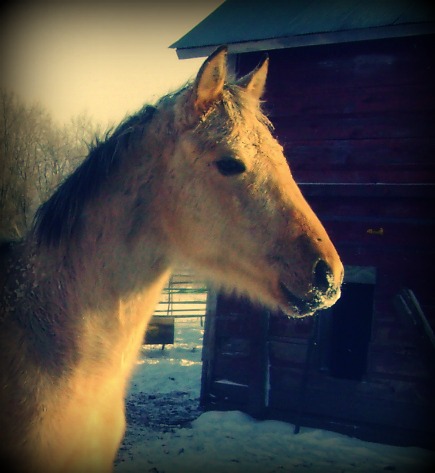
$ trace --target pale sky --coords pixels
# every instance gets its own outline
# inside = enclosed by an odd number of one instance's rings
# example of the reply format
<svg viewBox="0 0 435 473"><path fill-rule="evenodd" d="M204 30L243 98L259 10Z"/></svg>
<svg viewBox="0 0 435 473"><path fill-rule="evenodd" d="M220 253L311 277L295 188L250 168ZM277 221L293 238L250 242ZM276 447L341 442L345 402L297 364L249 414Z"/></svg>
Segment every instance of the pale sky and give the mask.
<svg viewBox="0 0 435 473"><path fill-rule="evenodd" d="M174 49L167 48L219 6L224 0L189 0L95 1L68 3L64 0L50 1L36 0L32 2L12 2L2 14L1 31L1 85L13 91L27 103L40 102L60 124L85 111L94 119L104 125L108 123L116 124L127 114L135 111L146 103L152 103L162 95L179 87L195 75L204 59L179 60Z"/></svg>

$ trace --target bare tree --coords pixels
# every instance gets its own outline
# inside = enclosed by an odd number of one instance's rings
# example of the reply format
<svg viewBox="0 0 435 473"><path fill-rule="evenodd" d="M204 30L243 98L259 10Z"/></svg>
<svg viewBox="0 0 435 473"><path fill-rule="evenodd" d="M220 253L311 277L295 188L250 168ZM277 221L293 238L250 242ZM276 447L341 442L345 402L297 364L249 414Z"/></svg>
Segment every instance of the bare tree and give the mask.
<svg viewBox="0 0 435 473"><path fill-rule="evenodd" d="M100 127L94 124L88 114L82 114L75 117L66 125L62 127L56 125L49 114L41 105L25 106L13 93L1 90L0 96L0 231L4 237L18 237L25 233L31 223L35 210L82 160L87 154L89 145L101 131Z"/></svg>

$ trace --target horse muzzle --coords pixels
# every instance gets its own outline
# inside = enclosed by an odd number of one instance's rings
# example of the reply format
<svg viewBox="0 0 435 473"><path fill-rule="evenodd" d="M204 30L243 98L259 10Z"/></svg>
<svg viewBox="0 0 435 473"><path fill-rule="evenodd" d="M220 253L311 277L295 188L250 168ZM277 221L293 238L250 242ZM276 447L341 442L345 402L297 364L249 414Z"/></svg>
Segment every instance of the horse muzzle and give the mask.
<svg viewBox="0 0 435 473"><path fill-rule="evenodd" d="M285 279L289 279L284 277L278 282L280 307L287 315L294 317L303 317L313 315L316 311L328 308L334 304L339 298L341 294L341 286L343 279L343 268L337 270L340 271L338 278L330 267L324 260L320 259L314 264L311 281L308 285L308 290L301 296L297 295L292 288L292 284Z"/></svg>

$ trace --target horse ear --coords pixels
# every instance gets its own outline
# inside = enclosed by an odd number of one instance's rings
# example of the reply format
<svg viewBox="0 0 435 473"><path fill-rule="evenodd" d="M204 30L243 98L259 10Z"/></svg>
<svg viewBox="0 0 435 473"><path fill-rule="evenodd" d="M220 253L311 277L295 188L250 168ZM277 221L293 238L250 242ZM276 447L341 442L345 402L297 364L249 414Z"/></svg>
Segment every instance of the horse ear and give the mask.
<svg viewBox="0 0 435 473"><path fill-rule="evenodd" d="M264 92L268 69L269 59L266 54L259 65L250 73L240 79L236 84L243 88L255 98L259 100Z"/></svg>
<svg viewBox="0 0 435 473"><path fill-rule="evenodd" d="M220 96L222 93L227 73L227 46L221 46L208 57L201 67L196 78L194 86L194 103L195 109L199 112L203 112L209 108Z"/></svg>

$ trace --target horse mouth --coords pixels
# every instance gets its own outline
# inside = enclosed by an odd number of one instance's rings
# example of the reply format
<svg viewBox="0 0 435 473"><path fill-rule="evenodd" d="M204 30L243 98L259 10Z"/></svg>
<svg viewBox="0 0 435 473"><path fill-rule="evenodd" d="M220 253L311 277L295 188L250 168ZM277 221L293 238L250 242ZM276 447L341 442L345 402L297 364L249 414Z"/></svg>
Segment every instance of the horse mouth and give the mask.
<svg viewBox="0 0 435 473"><path fill-rule="evenodd" d="M317 311L331 307L337 300L341 294L340 288L330 288L327 292L313 291L309 300L298 297L293 292L289 290L285 283L281 282L279 284L279 288L281 296L281 300L280 307L286 315L296 318L300 318L313 315Z"/></svg>
<svg viewBox="0 0 435 473"><path fill-rule="evenodd" d="M287 286L282 282L279 283L279 288L285 302L281 304L281 308L286 314L290 316L299 318L309 316L315 313L319 306L318 301L309 301L301 298L297 296L287 288Z"/></svg>

